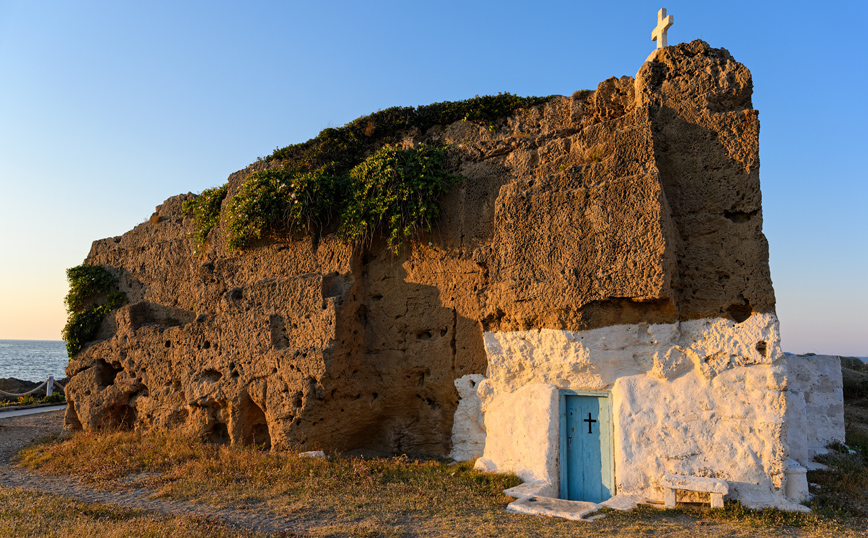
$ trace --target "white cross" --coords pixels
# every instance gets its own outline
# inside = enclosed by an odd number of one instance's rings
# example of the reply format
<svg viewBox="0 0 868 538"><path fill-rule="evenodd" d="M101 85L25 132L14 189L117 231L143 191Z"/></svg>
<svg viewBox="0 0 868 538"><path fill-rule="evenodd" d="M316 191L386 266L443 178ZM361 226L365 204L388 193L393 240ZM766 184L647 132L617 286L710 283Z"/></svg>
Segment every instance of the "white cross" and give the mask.
<svg viewBox="0 0 868 538"><path fill-rule="evenodd" d="M657 42L657 49L663 48L667 46L667 30L674 24L674 17L671 15L667 16L667 12L666 8L661 8L658 13L658 23L656 27L652 32L652 40Z"/></svg>

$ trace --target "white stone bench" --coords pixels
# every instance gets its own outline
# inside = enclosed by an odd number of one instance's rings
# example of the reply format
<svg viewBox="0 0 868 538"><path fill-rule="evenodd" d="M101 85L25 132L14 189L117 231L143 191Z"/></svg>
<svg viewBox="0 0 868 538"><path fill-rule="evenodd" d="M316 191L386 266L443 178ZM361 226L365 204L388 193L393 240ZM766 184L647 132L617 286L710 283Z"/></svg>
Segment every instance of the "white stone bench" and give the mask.
<svg viewBox="0 0 868 538"><path fill-rule="evenodd" d="M664 474L661 484L664 489L664 498L666 507L671 508L676 506L676 490L683 490L710 494L710 503L712 508L724 508L723 497L729 492L728 483L724 480L702 477L698 477L669 474Z"/></svg>

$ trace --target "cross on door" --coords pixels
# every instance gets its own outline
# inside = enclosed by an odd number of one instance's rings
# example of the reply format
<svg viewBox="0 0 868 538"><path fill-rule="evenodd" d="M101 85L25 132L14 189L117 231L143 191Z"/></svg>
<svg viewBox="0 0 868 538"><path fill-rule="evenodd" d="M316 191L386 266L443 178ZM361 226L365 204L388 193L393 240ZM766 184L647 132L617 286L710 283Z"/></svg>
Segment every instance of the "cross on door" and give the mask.
<svg viewBox="0 0 868 538"><path fill-rule="evenodd" d="M652 40L657 42L657 48L659 49L667 46L667 30L674 24L674 17L670 15L668 17L666 8L661 8L658 13L658 23L656 28L652 32Z"/></svg>
<svg viewBox="0 0 868 538"><path fill-rule="evenodd" d="M590 411L588 414L588 419L584 419L583 421L588 423L589 430L588 431L589 434L592 434L592 423L596 423L597 421L593 419L592 418Z"/></svg>

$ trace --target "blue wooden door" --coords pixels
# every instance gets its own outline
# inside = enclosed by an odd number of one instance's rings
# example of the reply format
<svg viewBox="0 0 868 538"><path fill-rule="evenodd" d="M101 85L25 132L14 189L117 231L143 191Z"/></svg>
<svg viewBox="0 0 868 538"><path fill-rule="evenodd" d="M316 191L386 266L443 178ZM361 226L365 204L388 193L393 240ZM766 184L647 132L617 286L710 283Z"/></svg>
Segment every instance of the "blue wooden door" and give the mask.
<svg viewBox="0 0 868 538"><path fill-rule="evenodd" d="M608 397L564 394L561 399L561 499L601 502L613 497L613 485L610 410Z"/></svg>

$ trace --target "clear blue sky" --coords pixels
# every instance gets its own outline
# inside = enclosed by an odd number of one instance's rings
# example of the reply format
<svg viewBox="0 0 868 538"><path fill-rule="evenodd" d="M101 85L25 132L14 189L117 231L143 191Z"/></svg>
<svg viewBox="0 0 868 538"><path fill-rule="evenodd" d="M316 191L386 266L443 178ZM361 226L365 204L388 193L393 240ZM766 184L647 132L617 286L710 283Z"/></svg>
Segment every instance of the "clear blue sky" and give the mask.
<svg viewBox="0 0 868 538"><path fill-rule="evenodd" d="M0 333L0 339L57 339L64 322L65 268L80 264L94 239L119 235L146 219L166 197L222 184L230 173L283 146L313 137L324 127L342 125L359 116L394 105L417 105L507 91L523 95L569 94L578 89L590 89L609 76L634 75L655 44L649 39L660 6L676 17L669 34L670 45L699 38L726 48L752 71L761 123L760 146L764 217L785 351L868 355L868 174L865 167L868 115L866 94L868 2L685 2L469 1L168 2L0 1Z"/></svg>

